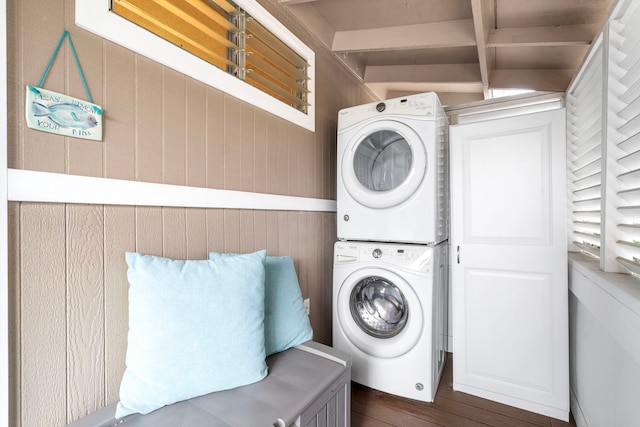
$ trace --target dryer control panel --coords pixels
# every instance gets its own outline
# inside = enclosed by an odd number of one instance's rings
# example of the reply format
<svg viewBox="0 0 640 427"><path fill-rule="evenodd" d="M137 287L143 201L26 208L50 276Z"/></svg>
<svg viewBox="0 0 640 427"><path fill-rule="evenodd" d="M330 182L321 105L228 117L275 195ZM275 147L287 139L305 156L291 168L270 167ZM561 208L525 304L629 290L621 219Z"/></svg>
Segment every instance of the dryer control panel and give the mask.
<svg viewBox="0 0 640 427"><path fill-rule="evenodd" d="M397 98L350 107L340 110L338 116L338 129L341 130L352 125L374 117L388 116L421 117L425 119L434 120L436 117L436 112L442 108L436 94L432 92L429 92L420 94Z"/></svg>
<svg viewBox="0 0 640 427"><path fill-rule="evenodd" d="M342 241L336 243L334 249L334 261L335 265L358 263L383 263L406 268L415 271L428 272L432 272L433 256L433 248L429 246L419 245L403 245L369 242L348 242Z"/></svg>

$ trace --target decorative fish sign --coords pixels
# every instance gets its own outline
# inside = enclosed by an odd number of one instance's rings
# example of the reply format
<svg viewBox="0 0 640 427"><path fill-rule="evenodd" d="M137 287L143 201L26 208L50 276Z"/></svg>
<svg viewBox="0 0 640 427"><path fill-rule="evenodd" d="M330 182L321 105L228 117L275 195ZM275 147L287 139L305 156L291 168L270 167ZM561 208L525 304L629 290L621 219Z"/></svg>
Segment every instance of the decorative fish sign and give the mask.
<svg viewBox="0 0 640 427"><path fill-rule="evenodd" d="M76 104L66 103L53 104L46 106L38 102L34 101L32 105L34 110L34 117L43 117L45 116L55 123L63 127L70 128L74 127L84 129L95 127L98 123L94 115L86 111Z"/></svg>
<svg viewBox="0 0 640 427"><path fill-rule="evenodd" d="M34 129L72 137L95 140L102 140L102 110L99 106L89 102L33 86L27 86L26 107L26 115L28 127Z"/></svg>

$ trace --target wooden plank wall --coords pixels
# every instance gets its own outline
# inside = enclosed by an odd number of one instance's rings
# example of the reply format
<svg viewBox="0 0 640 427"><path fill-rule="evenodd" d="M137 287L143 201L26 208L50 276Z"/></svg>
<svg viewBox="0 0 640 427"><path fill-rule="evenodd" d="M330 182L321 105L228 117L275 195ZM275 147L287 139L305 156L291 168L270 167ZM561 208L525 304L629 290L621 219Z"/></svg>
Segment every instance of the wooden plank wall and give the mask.
<svg viewBox="0 0 640 427"><path fill-rule="evenodd" d="M123 256L126 251L135 251L181 259L206 259L209 251L250 252L264 248L272 255L290 254L294 259L304 297L312 299L311 320L316 340L330 344L331 324L330 310L331 304L331 255L333 248L334 222L331 213L114 206L26 203L11 204L10 223L15 226L20 237L12 245L20 260L18 280L12 281L13 327L17 331L18 377L13 381L21 410L15 426L62 425L106 404L117 400L120 381L125 368L126 338L128 327L126 263Z"/></svg>
<svg viewBox="0 0 640 427"><path fill-rule="evenodd" d="M338 109L371 101L362 84L292 18L277 0L260 0L270 11L316 51L316 131L312 133L74 26L74 0L7 0L7 18L9 126L8 164L11 168L140 181L335 200L336 126ZM208 251L246 252L266 248L271 255L293 255L304 297L311 298L311 321L317 341L331 343L332 254L335 237L335 212L272 211L29 203L11 202L9 219L10 311L10 425L15 427L60 426L117 399L126 350L127 292L125 250L178 258L205 259ZM74 139L27 129L24 122L25 84L36 84L63 29L70 30L93 100L105 110L104 136L101 142ZM86 98L66 41L42 86L79 98Z"/></svg>

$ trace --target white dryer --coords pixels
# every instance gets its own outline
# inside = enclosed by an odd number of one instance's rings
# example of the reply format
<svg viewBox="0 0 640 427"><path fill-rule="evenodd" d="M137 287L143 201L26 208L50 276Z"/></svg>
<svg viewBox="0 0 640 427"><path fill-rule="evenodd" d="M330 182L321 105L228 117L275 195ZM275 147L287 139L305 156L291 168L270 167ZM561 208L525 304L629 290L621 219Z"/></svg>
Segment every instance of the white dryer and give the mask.
<svg viewBox="0 0 640 427"><path fill-rule="evenodd" d="M448 238L449 199L448 194L448 125L447 118L436 94L431 92L343 109L339 112L337 142L337 234L339 240L406 242L411 243L436 244Z"/></svg>
<svg viewBox="0 0 640 427"><path fill-rule="evenodd" d="M392 394L426 402L433 401L446 359L447 319L447 242L436 246L361 242L337 242L334 247L333 328L333 347L352 355L352 380L363 385Z"/></svg>

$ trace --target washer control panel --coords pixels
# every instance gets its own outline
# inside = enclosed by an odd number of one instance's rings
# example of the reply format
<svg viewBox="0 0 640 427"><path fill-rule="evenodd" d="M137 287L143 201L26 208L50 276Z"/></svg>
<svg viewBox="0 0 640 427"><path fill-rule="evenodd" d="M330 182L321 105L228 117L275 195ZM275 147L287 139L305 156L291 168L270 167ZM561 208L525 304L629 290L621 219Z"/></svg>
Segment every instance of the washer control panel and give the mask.
<svg viewBox="0 0 640 427"><path fill-rule="evenodd" d="M350 242L342 241L336 243L334 249L334 261L335 265L367 262L368 263L381 263L408 268L415 271L430 272L432 269L433 251L433 247L422 245L403 245L369 242Z"/></svg>

